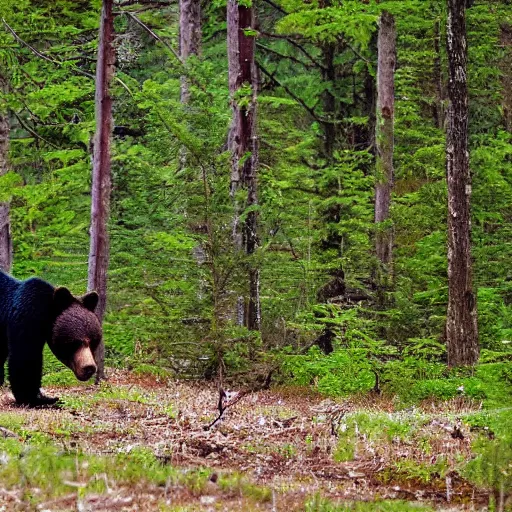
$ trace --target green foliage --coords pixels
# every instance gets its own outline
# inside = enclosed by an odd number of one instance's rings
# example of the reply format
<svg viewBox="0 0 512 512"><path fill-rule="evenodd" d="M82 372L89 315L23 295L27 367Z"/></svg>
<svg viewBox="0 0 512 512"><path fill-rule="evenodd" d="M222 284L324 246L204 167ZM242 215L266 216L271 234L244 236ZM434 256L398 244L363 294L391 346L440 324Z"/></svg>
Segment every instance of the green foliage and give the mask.
<svg viewBox="0 0 512 512"><path fill-rule="evenodd" d="M494 502L496 506L501 496L508 495L512 489L512 438L510 432L510 422L512 418L512 411L508 408L491 413L485 412L473 415L467 420L475 431L479 431L480 435L473 445L476 455L464 468L463 475L471 481L483 487L492 489L494 496Z"/></svg>
<svg viewBox="0 0 512 512"><path fill-rule="evenodd" d="M412 0L310 2L278 0L279 9L258 5L258 32L244 26L246 33L257 38L257 59L262 68L257 113L259 142L258 205L238 213L242 223L250 212L258 213L260 246L248 260L232 252L233 201L229 196L230 155L224 149L231 120L224 30L225 1L208 3L204 15L202 55L190 57L184 69L166 45L153 39L121 11L116 18L117 71L112 87L116 126L130 128L129 135L115 136L113 147L108 310L104 327L109 362L142 371L163 367L163 375L214 376L221 361L229 375L251 374L253 369L282 362L283 376L333 395L369 391L378 383L383 393L397 393L403 403L453 397L460 393L495 405L510 396L506 367L512 333L512 292L509 275L512 191L510 134L504 130L500 74L500 25L511 20L505 5L478 1L468 11L473 238L482 360L474 375L456 375L446 370L443 334L447 299L446 250L446 196L443 116L446 111L445 7L437 2ZM90 143L94 128L94 71L100 3L59 1L53 4L2 2L0 11L22 40L49 58L42 59L5 30L1 36L0 65L10 86L1 95L2 109L11 111L11 171L0 179L0 200L10 200L15 255L14 274L21 279L35 274L80 293L85 290L90 208ZM377 19L384 8L395 15L398 36L395 119L395 185L389 226L394 232L393 280L389 290L376 290L376 279L381 270L373 253L373 204L375 173L373 141ZM234 325L233 304L246 290L247 270L256 264L261 272L262 333L256 336ZM138 14L167 45L177 47L176 6L155 6ZM342 270L345 289L334 304L319 304L318 290ZM335 351L328 356L308 347L326 329L333 331ZM70 377L53 358L47 357L48 383L66 382ZM244 107L254 91L245 83L233 98ZM181 105L180 89L184 72L189 86L190 103Z"/></svg>
<svg viewBox="0 0 512 512"><path fill-rule="evenodd" d="M380 512L409 512L422 511L426 512L435 510L426 505L422 505L415 503L411 503L400 501L382 501L360 502L336 504L319 496L316 496L306 503L306 512L369 512L373 511Z"/></svg>

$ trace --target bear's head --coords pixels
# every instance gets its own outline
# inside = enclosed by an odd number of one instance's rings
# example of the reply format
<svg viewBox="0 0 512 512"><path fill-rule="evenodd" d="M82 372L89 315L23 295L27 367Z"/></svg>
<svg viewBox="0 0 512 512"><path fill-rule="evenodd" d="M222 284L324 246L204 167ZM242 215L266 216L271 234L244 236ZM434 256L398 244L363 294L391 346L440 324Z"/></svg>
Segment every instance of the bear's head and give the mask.
<svg viewBox="0 0 512 512"><path fill-rule="evenodd" d="M100 322L94 312L98 303L98 296L97 292L91 292L81 297L74 297L67 288L60 287L55 289L54 296L54 310L55 320L53 324L51 339L48 344L56 357L73 371L78 380L85 381L92 377L97 369L95 358L95 352L101 341L102 333Z"/></svg>

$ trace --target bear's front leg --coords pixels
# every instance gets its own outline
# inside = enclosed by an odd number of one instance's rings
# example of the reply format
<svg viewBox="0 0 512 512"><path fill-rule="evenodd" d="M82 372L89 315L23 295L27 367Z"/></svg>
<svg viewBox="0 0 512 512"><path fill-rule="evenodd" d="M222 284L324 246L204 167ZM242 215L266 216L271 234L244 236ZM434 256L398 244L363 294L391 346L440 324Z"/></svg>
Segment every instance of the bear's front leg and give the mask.
<svg viewBox="0 0 512 512"><path fill-rule="evenodd" d="M54 405L59 398L49 397L45 395L40 391L42 376L43 354L43 343L28 343L24 340L14 335L10 337L9 355L8 359L9 373L9 378L13 394L18 405L33 407Z"/></svg>
<svg viewBox="0 0 512 512"><path fill-rule="evenodd" d="M59 397L51 397L47 396L40 391L35 397L31 396L19 395L15 397L17 405L37 408L38 407L43 407L54 406L59 401Z"/></svg>
<svg viewBox="0 0 512 512"><path fill-rule="evenodd" d="M51 397L46 395L40 390L37 397L37 403L32 406L41 406L54 405L58 403L60 398L56 397Z"/></svg>

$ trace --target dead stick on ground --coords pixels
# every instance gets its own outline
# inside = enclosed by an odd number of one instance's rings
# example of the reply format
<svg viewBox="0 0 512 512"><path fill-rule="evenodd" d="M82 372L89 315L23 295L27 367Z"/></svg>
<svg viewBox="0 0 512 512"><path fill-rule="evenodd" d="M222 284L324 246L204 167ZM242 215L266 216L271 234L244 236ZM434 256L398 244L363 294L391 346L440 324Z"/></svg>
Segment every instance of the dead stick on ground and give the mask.
<svg viewBox="0 0 512 512"><path fill-rule="evenodd" d="M241 391L234 397L226 403L224 401L227 397L227 395L223 388L223 363L222 359L219 368L219 395L218 406L219 414L215 420L208 425L203 427L205 431L210 430L222 417L225 411L225 410L239 402L244 396L264 390L269 389L272 375L276 368L271 368L263 384L259 386Z"/></svg>
<svg viewBox="0 0 512 512"><path fill-rule="evenodd" d="M210 430L222 417L225 411L237 403L245 396L255 391L252 390L245 390L240 392L232 399L224 404L222 394L219 400L219 414L215 420L208 425L204 427L204 430ZM225 394L221 388L221 392Z"/></svg>

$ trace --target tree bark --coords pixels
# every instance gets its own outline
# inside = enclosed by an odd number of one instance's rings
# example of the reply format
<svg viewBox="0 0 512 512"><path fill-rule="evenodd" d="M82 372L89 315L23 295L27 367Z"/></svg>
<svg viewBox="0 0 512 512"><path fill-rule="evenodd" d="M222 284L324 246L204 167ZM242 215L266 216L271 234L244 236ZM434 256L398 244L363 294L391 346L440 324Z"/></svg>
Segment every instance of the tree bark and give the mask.
<svg viewBox="0 0 512 512"><path fill-rule="evenodd" d="M503 52L503 56L500 62L500 68L502 76L502 105L504 126L507 131L512 133L512 25L503 22L500 32L500 42Z"/></svg>
<svg viewBox="0 0 512 512"><path fill-rule="evenodd" d="M180 0L180 57L185 65L190 55L199 55L201 50L201 42L202 38L201 27L201 7L200 0ZM182 104L187 104L190 98L189 85L185 76L181 77L181 100Z"/></svg>
<svg viewBox="0 0 512 512"><path fill-rule="evenodd" d="M250 259L259 245L258 232L258 214L255 208L258 204L257 188L258 146L256 128L257 72L254 59L255 49L255 38L253 34L247 34L246 30L254 30L254 9L240 4L237 0L228 0L227 9L227 30L229 77L229 88L233 113L233 119L228 138L228 145L232 158L230 194L234 202L233 240L236 250L244 252ZM261 326L259 269L249 258L248 284L246 297L238 297L236 316L239 324L244 320L248 330L259 330ZM249 209L244 224L240 223L241 208ZM246 192L244 200L240 201L240 191Z"/></svg>
<svg viewBox="0 0 512 512"><path fill-rule="evenodd" d="M96 290L99 295L99 301L96 312L101 322L104 318L107 296L107 273L109 262L109 240L108 227L111 186L111 144L112 122L112 99L109 92L110 84L114 71L115 54L113 47L113 0L103 0L100 24L96 76L95 108L96 128L93 151L92 197L91 211L90 244L88 279L88 290ZM98 369L96 381L104 379L104 345L103 340L96 354Z"/></svg>
<svg viewBox="0 0 512 512"><path fill-rule="evenodd" d="M383 10L379 22L378 45L377 92L376 149L376 165L377 179L375 193L376 253L382 264L387 265L391 262L393 241L392 230L388 228L382 228L379 224L389 219L391 198L394 176L393 162L394 140L394 76L396 60L396 34L394 17L389 13Z"/></svg>
<svg viewBox="0 0 512 512"><path fill-rule="evenodd" d="M0 269L9 272L12 264L12 242L10 226L10 210L9 203L0 203ZM6 175L8 169L8 157L10 129L8 113L5 111L0 113L0 176ZM7 87L4 77L0 77L0 90L5 94Z"/></svg>
<svg viewBox="0 0 512 512"><path fill-rule="evenodd" d="M472 278L470 198L471 194L471 178L469 164L468 133L467 41L465 13L466 7L465 0L448 0L447 48L449 71L448 97L450 102L446 152L446 166L448 190L448 282L449 292L446 327L448 366L465 366L474 365L478 360L479 355L476 300Z"/></svg>

